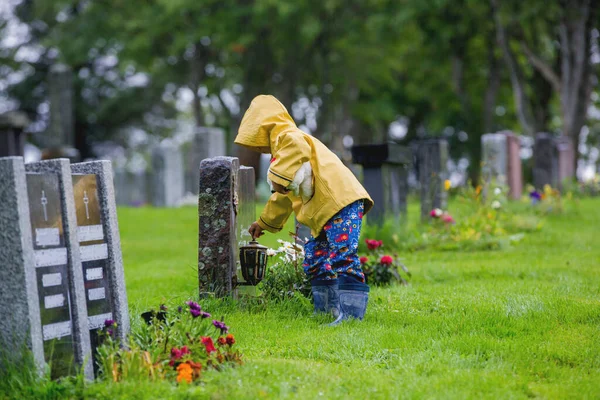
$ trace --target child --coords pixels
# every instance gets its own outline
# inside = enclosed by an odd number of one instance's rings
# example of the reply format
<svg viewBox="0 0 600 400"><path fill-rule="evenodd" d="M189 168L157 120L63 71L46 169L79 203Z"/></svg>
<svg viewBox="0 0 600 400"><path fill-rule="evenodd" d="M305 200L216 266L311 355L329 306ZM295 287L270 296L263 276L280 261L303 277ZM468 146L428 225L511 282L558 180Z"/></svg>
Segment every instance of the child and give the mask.
<svg viewBox="0 0 600 400"><path fill-rule="evenodd" d="M299 130L284 106L273 96L260 95L255 98L243 117L235 143L259 152L273 154L268 174L274 192L267 203L259 219L250 226L249 231L253 238L259 238L265 230L273 233L280 231L293 210L299 222L310 228L312 236L305 245L304 271L310 279L314 303L315 312L331 312L336 318L335 324L352 317L362 319L366 310L369 289L362 271L357 251L363 215L372 208L374 202L350 170L345 167L338 157L317 139ZM290 190L290 184L297 183L297 173L305 176L307 161L311 171L312 185L309 198L298 195L296 190Z"/></svg>

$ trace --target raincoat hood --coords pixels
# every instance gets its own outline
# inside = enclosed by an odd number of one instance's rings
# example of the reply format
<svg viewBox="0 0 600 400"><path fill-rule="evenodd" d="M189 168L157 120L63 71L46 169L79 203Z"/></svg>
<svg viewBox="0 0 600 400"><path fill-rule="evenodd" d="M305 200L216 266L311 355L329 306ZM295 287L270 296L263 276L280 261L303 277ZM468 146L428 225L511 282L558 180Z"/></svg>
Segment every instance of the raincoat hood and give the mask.
<svg viewBox="0 0 600 400"><path fill-rule="evenodd" d="M239 128L237 137L235 138L234 143L262 153L272 153L271 149L278 135L286 131L297 129L297 127L284 105L271 95L259 95L253 99L248 109L244 115Z"/></svg>

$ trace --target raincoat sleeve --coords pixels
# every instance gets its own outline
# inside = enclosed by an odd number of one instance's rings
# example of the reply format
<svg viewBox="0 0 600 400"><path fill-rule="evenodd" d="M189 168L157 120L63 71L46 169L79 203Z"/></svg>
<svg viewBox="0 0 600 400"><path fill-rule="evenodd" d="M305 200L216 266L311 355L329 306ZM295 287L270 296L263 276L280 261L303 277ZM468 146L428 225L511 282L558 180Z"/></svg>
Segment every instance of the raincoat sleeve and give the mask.
<svg viewBox="0 0 600 400"><path fill-rule="evenodd" d="M311 148L301 133L291 132L286 133L281 134L277 141L276 150L273 155L274 159L270 166L268 173L268 177L271 181L279 184L287 188L292 182L297 172L304 163L309 161L311 156Z"/></svg>
<svg viewBox="0 0 600 400"><path fill-rule="evenodd" d="M293 210L292 201L289 196L278 193L274 193L269 199L257 222L259 226L263 229L273 233L280 232L287 221Z"/></svg>

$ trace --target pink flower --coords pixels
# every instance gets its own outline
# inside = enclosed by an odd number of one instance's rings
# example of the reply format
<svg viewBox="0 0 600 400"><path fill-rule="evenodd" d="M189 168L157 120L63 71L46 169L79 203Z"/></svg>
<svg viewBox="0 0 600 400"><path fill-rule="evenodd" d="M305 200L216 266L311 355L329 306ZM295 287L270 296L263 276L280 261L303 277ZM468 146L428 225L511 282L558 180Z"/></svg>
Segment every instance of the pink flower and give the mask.
<svg viewBox="0 0 600 400"><path fill-rule="evenodd" d="M380 247L383 246L383 242L381 241L374 240L370 239L366 239L365 242L366 243L369 250L375 250Z"/></svg>
<svg viewBox="0 0 600 400"><path fill-rule="evenodd" d="M455 221L452 216L448 214L444 214L444 216L442 218L443 222L447 224L454 224L455 222Z"/></svg>
<svg viewBox="0 0 600 400"><path fill-rule="evenodd" d="M436 208L432 210L431 209L430 216L434 218L438 218L442 216L443 215L443 211L441 209L437 208Z"/></svg>
<svg viewBox="0 0 600 400"><path fill-rule="evenodd" d="M367 263L368 263L369 260L368 257L364 256L362 257L360 257L360 263L363 265Z"/></svg>
<svg viewBox="0 0 600 400"><path fill-rule="evenodd" d="M381 257L380 263L384 265L390 265L393 263L393 259L391 256L385 255Z"/></svg>

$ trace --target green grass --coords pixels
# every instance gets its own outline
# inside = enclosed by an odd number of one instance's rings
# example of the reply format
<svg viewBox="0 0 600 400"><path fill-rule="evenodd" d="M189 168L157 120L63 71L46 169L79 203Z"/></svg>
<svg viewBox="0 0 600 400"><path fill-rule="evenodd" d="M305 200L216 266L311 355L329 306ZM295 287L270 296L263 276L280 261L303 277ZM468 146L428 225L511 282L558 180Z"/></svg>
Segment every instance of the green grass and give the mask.
<svg viewBox="0 0 600 400"><path fill-rule="evenodd" d="M353 322L334 328L324 327L325 318L313 318L310 304L298 302L249 309L227 302L210 301L207 306L215 315L224 315L245 357L245 366L221 372L206 372L203 385L179 388L170 384L127 383L118 385L103 383L86 386L82 395L97 398L249 398L429 398L598 398L600 394L600 242L598 235L600 213L598 200L584 200L566 214L549 216L542 232L529 234L519 245L501 252L419 252L401 255L413 274L411 286L372 289L367 315L363 323ZM162 301L197 296L196 260L197 254L197 222L195 209L164 210L123 208L119 210L121 236L127 287L132 316L147 307L155 307ZM260 241L273 246L277 236L269 235ZM38 393L50 399L42 386ZM419 211L411 204L412 215Z"/></svg>

